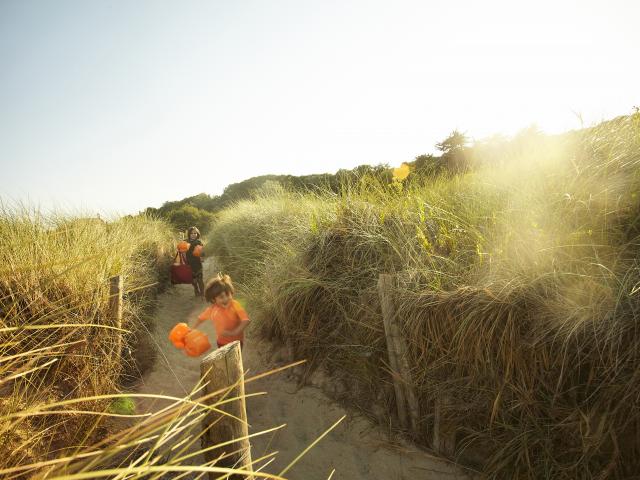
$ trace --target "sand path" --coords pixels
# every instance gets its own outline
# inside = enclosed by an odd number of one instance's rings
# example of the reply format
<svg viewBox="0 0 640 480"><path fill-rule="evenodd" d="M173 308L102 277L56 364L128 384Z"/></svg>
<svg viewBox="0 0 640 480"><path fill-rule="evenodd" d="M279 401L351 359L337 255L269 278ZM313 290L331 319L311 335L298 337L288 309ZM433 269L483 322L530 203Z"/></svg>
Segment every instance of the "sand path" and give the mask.
<svg viewBox="0 0 640 480"><path fill-rule="evenodd" d="M256 458L272 451L278 451L277 460L267 467L267 472L278 472L343 415L347 414L347 419L325 437L287 473L287 477L295 480L327 479L334 468L333 480L379 479L384 480L418 479L459 480L468 478L455 466L414 447L390 443L386 435L368 421L338 405L314 387L298 388L291 375L284 372L247 384L247 393L266 391L267 395L247 399L248 420L251 426L250 432L256 432L286 423L287 427L274 433L252 439L252 457ZM192 323L206 305L203 301L194 298L192 286L182 285L173 287L160 296L155 321L154 339L159 351L155 365L143 379L137 391L182 397L190 392L199 379L199 358L191 358L173 347L167 338L168 331L178 322ZM249 376L270 370L276 365L271 359L271 349L268 343L252 336L249 328L243 354L243 362ZM159 407L152 401L138 401L138 411L150 411ZM201 327L212 340L216 338L213 326L207 323ZM212 259L205 262L205 278L214 271Z"/></svg>

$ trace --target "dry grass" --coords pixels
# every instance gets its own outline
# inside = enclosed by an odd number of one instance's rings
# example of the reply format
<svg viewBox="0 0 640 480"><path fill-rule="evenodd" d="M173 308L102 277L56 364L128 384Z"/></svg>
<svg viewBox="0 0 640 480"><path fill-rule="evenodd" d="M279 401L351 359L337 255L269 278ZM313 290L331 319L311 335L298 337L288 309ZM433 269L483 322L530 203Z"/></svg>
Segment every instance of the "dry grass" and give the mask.
<svg viewBox="0 0 640 480"><path fill-rule="evenodd" d="M253 472L221 466L221 460L234 454L231 441L204 448L201 444L203 418L208 417L214 422L226 415L224 405L240 399L232 397L234 386L204 396L204 384L196 385L189 397L177 398L160 395L120 393L122 382L136 365L117 353L117 345L124 340L125 350L138 348L136 336L145 331L144 312L153 302L154 294L164 283L175 248L175 239L165 222L144 217L128 218L108 223L99 220L64 216L41 216L37 211L21 208L4 208L0 213L1 272L0 285L0 449L3 453L0 463L0 478L73 479L207 478L210 473L219 474L219 478L257 478L284 479L286 473L315 443L311 444L278 475L264 471L276 453L252 459ZM122 329L116 328L108 310L109 294L108 277L122 275L125 287L125 309ZM153 414L131 412L137 397L152 397L165 402L165 407ZM211 461L200 460L209 449L217 452ZM250 437L278 430L284 425L266 431L253 433Z"/></svg>
<svg viewBox="0 0 640 480"><path fill-rule="evenodd" d="M637 319L639 274L640 114L636 114L555 138L532 134L507 142L479 145L472 151L477 168L464 176L437 179L425 185L410 181L386 186L367 179L346 188L341 196L277 194L238 204L220 214L211 245L220 255L232 277L240 276L266 334L291 343L315 365L322 364L348 385L349 397L373 417L371 405L377 403L393 416L394 404L376 284L379 273L392 272L398 275L397 297L414 367L413 378L422 403L423 441L427 441L435 395L450 393L455 402L444 413L459 419L458 456L480 451L484 471L492 478L628 478L640 470L640 332Z"/></svg>
<svg viewBox="0 0 640 480"><path fill-rule="evenodd" d="M94 417L72 413L52 413L45 415L26 415L32 409L58 401L116 393L123 377L137 367L115 353L115 347L124 337L125 345L134 345L142 331L142 313L149 305L170 260L174 245L172 233L163 222L141 217L107 223L101 220L52 215L45 217L35 210L5 207L0 213L0 318L0 378L1 400L0 447L5 453L0 464L6 468L54 456L72 455L78 448L104 435L106 426ZM123 275L127 298L122 330L117 330L108 313L109 276ZM73 410L104 411L110 406L109 398L83 401L75 405Z"/></svg>

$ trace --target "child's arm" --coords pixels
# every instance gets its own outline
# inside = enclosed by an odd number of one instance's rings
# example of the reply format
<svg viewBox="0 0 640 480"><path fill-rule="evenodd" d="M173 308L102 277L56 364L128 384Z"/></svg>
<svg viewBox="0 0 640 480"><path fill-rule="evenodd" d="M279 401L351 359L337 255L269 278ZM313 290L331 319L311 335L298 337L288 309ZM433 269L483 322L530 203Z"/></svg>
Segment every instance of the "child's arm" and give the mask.
<svg viewBox="0 0 640 480"><path fill-rule="evenodd" d="M191 327L192 329L196 329L199 325L205 321L199 318L197 318L194 323L192 327Z"/></svg>
<svg viewBox="0 0 640 480"><path fill-rule="evenodd" d="M204 310L197 318L194 323L192 327L193 329L197 328L200 324L204 322L210 318L212 309L213 307L211 306Z"/></svg>
<svg viewBox="0 0 640 480"><path fill-rule="evenodd" d="M231 330L224 330L222 333L223 336L236 336L241 334L246 328L250 322L251 320L247 318L246 320L241 321L239 325L235 329Z"/></svg>

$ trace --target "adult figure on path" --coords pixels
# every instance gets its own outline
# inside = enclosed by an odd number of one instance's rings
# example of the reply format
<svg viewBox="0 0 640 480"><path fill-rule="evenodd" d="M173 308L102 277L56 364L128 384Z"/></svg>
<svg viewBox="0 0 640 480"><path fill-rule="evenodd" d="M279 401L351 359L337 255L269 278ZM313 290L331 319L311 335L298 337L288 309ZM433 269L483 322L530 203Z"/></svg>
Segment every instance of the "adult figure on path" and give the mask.
<svg viewBox="0 0 640 480"><path fill-rule="evenodd" d="M190 245L186 253L186 259L192 270L193 277L192 281L195 297L204 298L204 290L203 271L202 258L204 255L203 244L200 238L201 234L198 228L192 225L187 232L187 239Z"/></svg>

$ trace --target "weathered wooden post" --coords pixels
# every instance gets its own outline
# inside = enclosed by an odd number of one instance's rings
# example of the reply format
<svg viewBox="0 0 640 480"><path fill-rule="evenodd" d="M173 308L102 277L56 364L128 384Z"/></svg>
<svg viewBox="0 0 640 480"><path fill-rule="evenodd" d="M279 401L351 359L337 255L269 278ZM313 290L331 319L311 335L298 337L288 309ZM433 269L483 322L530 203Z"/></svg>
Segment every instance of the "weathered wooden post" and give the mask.
<svg viewBox="0 0 640 480"><path fill-rule="evenodd" d="M248 437L248 427L244 393L244 375L240 345L237 340L212 352L201 361L201 375L205 386L204 391L205 395L218 391L227 389L228 393L205 399L204 403L208 405L214 405L223 398L233 400L215 407L229 415L212 412L207 415L203 421L203 431L202 442L203 450L224 442L233 441L232 443L205 452L205 461L210 462L224 455L224 457L215 462L215 466L252 471L250 444ZM210 480L220 477L220 473L209 473ZM232 476L229 478L252 478L254 477Z"/></svg>
<svg viewBox="0 0 640 480"><path fill-rule="evenodd" d="M394 277L388 274L380 274L378 284L378 288L381 306L390 366L393 371L393 377L399 421L403 428L408 428L410 422L412 433L418 434L419 412L419 405L413 387L406 343L402 335L402 329L398 322L397 311L394 295L395 290Z"/></svg>
<svg viewBox="0 0 640 480"><path fill-rule="evenodd" d="M444 394L437 397L435 404L434 426L432 439L433 447L436 452L449 457L453 456L455 452L455 436L456 430L455 426L443 413L444 408L451 407L451 399L449 395Z"/></svg>
<svg viewBox="0 0 640 480"><path fill-rule="evenodd" d="M109 283L110 287L109 292L109 317L113 322L113 327L122 328L123 308L123 282L122 278L119 274L118 276L114 276L109 279ZM122 350L122 332L117 331L116 334L115 358L120 358Z"/></svg>

